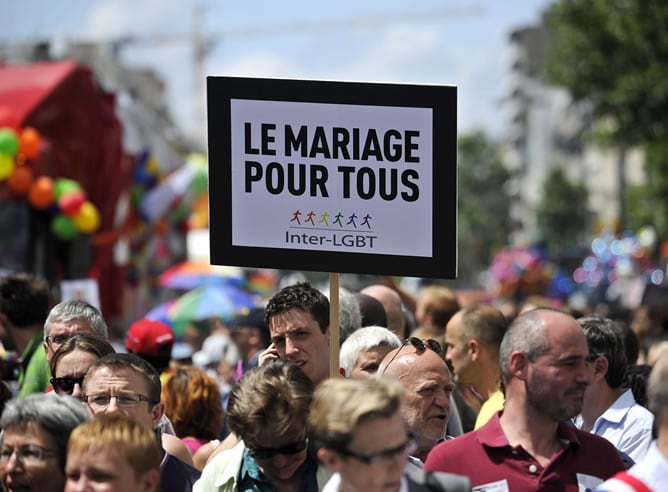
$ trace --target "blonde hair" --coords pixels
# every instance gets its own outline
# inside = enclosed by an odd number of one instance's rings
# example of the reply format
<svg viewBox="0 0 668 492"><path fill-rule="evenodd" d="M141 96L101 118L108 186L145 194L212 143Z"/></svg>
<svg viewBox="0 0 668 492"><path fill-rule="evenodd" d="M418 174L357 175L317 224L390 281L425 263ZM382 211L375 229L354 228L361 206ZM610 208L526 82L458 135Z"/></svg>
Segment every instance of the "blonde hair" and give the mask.
<svg viewBox="0 0 668 492"><path fill-rule="evenodd" d="M111 448L117 450L126 460L133 470L137 478L152 470L160 471L161 451L155 434L149 429L121 414L100 414L93 419L77 427L70 436L68 447L68 455L75 452L80 453Z"/></svg>
<svg viewBox="0 0 668 492"><path fill-rule="evenodd" d="M364 422L374 418L391 416L398 412L404 396L404 390L400 383L394 379L380 377L376 379L354 379L334 378L325 380L316 388L308 420L311 440L317 448L345 449L350 442L357 427Z"/></svg>

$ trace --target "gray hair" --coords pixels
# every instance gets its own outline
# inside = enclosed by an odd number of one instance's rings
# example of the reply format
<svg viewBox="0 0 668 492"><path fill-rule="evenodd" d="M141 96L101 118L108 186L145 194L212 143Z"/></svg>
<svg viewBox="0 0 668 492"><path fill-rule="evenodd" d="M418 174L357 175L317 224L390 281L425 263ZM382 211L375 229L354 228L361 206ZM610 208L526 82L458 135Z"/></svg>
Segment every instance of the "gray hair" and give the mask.
<svg viewBox="0 0 668 492"><path fill-rule="evenodd" d="M359 357L360 353L364 352L376 347L383 346L389 347L392 350L401 347L402 343L396 334L384 327L378 326L367 326L359 329L352 333L344 342L341 346L339 357L339 366L345 370L346 376L349 376Z"/></svg>
<svg viewBox="0 0 668 492"><path fill-rule="evenodd" d="M343 288L339 288L339 315L340 337L340 343L342 343L354 332L362 326L362 315L357 301L353 293Z"/></svg>
<svg viewBox="0 0 668 492"><path fill-rule="evenodd" d="M663 350L652 369L647 382L647 386L648 408L654 413L658 427L666 426L668 422L668 351Z"/></svg>
<svg viewBox="0 0 668 492"><path fill-rule="evenodd" d="M530 361L534 361L550 349L549 343L545 335L546 331L546 324L541 314L547 309L539 308L521 314L511 323L505 334L501 343L499 355L501 376L504 384L508 384L509 379L511 378L510 363L510 357L513 352L518 351L525 353Z"/></svg>
<svg viewBox="0 0 668 492"><path fill-rule="evenodd" d="M22 397L14 398L8 402L0 420L0 427L5 431L9 428L23 425L33 422L53 438L57 450L60 467L64 470L66 460L68 439L73 429L90 418L88 412L79 400L68 395L58 395L46 393L37 393Z"/></svg>
<svg viewBox="0 0 668 492"><path fill-rule="evenodd" d="M53 323L66 323L75 320L85 320L93 331L108 340L108 330L107 325L101 313L98 309L86 302L81 300L73 299L74 300L63 301L52 308L44 324L44 333L45 341L50 332L50 328Z"/></svg>

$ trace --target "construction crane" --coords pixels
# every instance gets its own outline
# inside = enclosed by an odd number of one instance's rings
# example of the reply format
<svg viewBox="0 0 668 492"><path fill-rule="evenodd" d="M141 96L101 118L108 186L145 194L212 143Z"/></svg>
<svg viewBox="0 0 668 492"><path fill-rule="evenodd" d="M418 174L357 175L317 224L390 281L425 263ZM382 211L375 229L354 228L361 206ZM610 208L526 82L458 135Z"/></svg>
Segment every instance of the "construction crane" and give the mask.
<svg viewBox="0 0 668 492"><path fill-rule="evenodd" d="M133 45L166 45L178 43L187 43L191 45L193 60L193 86L195 106L193 115L194 119L194 134L203 136L202 127L205 121L204 94L206 59L216 45L226 38L252 38L282 36L294 34L333 32L344 30L370 30L394 24L472 17L482 15L484 9L478 5L473 5L407 12L400 14L378 14L314 22L301 21L283 24L256 26L206 33L201 29L205 8L201 5L194 7L191 31L186 33L170 33L150 35L128 35L113 41L116 50L121 50Z"/></svg>

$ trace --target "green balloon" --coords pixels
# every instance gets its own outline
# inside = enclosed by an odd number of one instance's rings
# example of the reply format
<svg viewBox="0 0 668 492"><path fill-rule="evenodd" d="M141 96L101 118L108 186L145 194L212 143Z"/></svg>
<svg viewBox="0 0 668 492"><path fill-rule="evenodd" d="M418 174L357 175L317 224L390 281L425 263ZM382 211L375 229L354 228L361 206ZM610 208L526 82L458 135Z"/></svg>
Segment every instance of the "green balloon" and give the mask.
<svg viewBox="0 0 668 492"><path fill-rule="evenodd" d="M194 176L191 182L190 187L191 192L194 197L197 197L207 192L208 176L206 170L199 170Z"/></svg>
<svg viewBox="0 0 668 492"><path fill-rule="evenodd" d="M55 236L59 239L63 241L68 241L73 239L77 234L77 229L75 224L73 220L69 217L63 214L58 214L53 220L51 226L52 231Z"/></svg>
<svg viewBox="0 0 668 492"><path fill-rule="evenodd" d="M55 180L54 187L55 200L58 201L60 197L69 192L81 190L80 184L77 181L65 178L59 178Z"/></svg>
<svg viewBox="0 0 668 492"><path fill-rule="evenodd" d="M0 153L13 157L16 153L18 151L19 143L16 133L12 129L8 128L0 128Z"/></svg>

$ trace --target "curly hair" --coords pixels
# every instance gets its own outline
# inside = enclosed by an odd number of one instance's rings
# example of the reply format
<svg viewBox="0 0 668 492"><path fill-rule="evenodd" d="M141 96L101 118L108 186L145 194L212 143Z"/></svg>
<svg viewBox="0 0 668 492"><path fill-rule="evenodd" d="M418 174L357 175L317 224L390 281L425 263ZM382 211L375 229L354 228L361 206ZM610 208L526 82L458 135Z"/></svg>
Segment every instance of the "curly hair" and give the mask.
<svg viewBox="0 0 668 492"><path fill-rule="evenodd" d="M257 447L260 437L269 430L276 436L286 436L297 428L304 428L312 399L314 388L312 381L296 366L285 359L269 362L246 373L229 395L227 417L229 428L251 448Z"/></svg>
<svg viewBox="0 0 668 492"><path fill-rule="evenodd" d="M165 413L173 424L176 434L179 438L192 437L203 440L211 440L217 438L220 434L223 422L223 411L221 394L216 381L199 368L183 366L171 373L163 384L162 401L165 406Z"/></svg>
<svg viewBox="0 0 668 492"><path fill-rule="evenodd" d="M322 333L326 333L329 327L329 301L325 295L308 282L300 282L283 288L268 301L264 315L265 323L269 328L271 318L276 315L292 309L300 309L311 314L317 322Z"/></svg>

